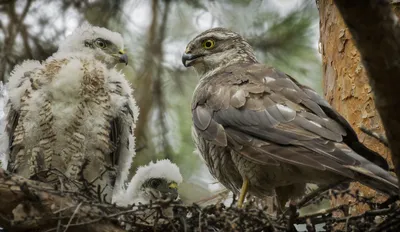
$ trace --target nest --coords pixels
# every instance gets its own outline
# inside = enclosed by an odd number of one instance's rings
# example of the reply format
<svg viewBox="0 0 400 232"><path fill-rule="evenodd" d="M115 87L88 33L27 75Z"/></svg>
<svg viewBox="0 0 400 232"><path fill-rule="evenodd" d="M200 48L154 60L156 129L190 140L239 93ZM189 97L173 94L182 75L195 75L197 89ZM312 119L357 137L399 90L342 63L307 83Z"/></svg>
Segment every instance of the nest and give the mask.
<svg viewBox="0 0 400 232"><path fill-rule="evenodd" d="M87 188L88 184L82 185L81 191L67 191L63 189L55 188L50 184L24 178L8 173L0 168L0 227L4 227L6 231L61 231L78 232L82 231L105 232L136 231L182 231L186 232L199 231L298 231L294 225L303 224L307 231L316 231L315 225L322 224L326 231L400 231L400 208L398 198L394 196L379 204L376 197L366 197L354 190L336 190L329 186L314 191L307 195L295 205L291 205L282 213L271 215L267 213L268 206L265 201L253 198L249 199L243 208L237 208L235 199L230 205L218 204L212 204L202 208L196 204L186 205L176 202L155 202L145 205L140 204L122 207L106 202L104 197L101 197L102 190L94 191ZM317 203L325 199L340 198L347 196L353 200L348 204L342 205L316 212L303 215L298 215L298 210L308 205ZM350 214L352 208L359 205L367 206L369 210L357 215Z"/></svg>

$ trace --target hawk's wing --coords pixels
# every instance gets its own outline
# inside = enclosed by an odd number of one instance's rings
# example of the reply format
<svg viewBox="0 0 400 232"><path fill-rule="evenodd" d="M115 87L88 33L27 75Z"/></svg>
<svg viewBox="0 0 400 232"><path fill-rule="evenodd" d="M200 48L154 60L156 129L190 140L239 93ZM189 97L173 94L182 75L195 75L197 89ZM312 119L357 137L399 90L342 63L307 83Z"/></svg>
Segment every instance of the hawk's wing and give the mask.
<svg viewBox="0 0 400 232"><path fill-rule="evenodd" d="M346 132L346 134L343 138L343 142L347 145L354 151L362 156L368 160L376 164L385 170L389 170L389 165L385 158L373 151L368 148L360 142L356 133L346 119L342 116L334 109L329 104L329 103L312 89L297 82L295 79L288 75L285 75L289 78L305 92L311 99L313 101L317 103L328 117L334 120L341 125Z"/></svg>
<svg viewBox="0 0 400 232"><path fill-rule="evenodd" d="M228 145L234 150L251 160L260 164L278 165L282 162L298 165L320 170L329 170L352 178L354 174L348 167L357 167L365 160L342 143L343 139L347 132L341 123L334 120L327 115L323 107L326 103L319 101L323 98L315 98L316 93L310 93L310 89L298 86L290 77L278 71L259 64L245 64L241 66L232 66L215 76L201 82L195 94L192 109L194 125L200 135L211 142L223 146Z"/></svg>
<svg viewBox="0 0 400 232"><path fill-rule="evenodd" d="M138 113L139 111L131 92L132 90L129 84L120 73L115 73L115 75L110 75L109 86L111 93L111 104L116 116L112 119L111 124L110 138L114 146L114 149L111 155L112 164L117 166L117 177L114 189L114 193L119 192L124 189L125 184L127 180L132 161L135 154L135 139L133 134L138 117Z"/></svg>

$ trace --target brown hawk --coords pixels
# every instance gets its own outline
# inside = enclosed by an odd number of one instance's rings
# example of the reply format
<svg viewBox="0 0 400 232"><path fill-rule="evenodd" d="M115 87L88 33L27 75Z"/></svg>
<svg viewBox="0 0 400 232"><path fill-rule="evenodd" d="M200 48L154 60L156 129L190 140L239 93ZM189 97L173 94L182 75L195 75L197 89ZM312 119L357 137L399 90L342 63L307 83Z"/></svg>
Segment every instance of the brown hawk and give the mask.
<svg viewBox="0 0 400 232"><path fill-rule="evenodd" d="M388 194L398 194L398 179L383 169L388 169L388 165L384 158L363 146L359 141L356 134L347 121L311 88L300 84L288 75L258 62L251 47L241 35L223 28L214 28L199 34L188 44L182 60L185 67L193 66L199 75L200 80L194 92L192 104L193 133L195 144L206 162L211 173L226 187L235 192L240 191L239 206L241 206L247 191L256 196L262 197L276 194L281 207L290 199L294 200L304 194L306 183L314 183L320 186L343 181L355 180Z"/></svg>
<svg viewBox="0 0 400 232"><path fill-rule="evenodd" d="M102 194L108 194L106 199L110 199L114 187L123 188L135 153L133 132L138 115L138 111L135 101L132 96L132 90L124 75L113 67L118 63L127 63L127 56L123 50L123 40L120 34L106 29L84 24L76 30L61 43L57 52L43 62L33 61L27 61L15 68L11 75L8 86L9 98L7 118L8 124L6 131L9 138L9 155L8 170L22 176L52 183L59 187L59 173L70 181L85 182L96 191L99 185ZM73 187L74 183L68 186Z"/></svg>

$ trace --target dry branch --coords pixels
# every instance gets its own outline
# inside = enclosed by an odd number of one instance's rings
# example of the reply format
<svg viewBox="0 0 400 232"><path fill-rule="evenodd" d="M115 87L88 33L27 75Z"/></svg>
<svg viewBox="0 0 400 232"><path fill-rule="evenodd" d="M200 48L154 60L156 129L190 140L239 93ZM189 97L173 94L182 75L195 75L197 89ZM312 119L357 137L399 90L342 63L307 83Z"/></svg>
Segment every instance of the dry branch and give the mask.
<svg viewBox="0 0 400 232"><path fill-rule="evenodd" d="M105 218L105 213L109 213L100 207L92 204L75 193L62 193L51 186L47 184L34 181L10 174L2 169L0 169L0 225L10 231L22 231L38 229L52 231L56 231L59 221L63 232L69 224L69 231L118 232L123 230L109 219ZM80 224L75 223L78 219Z"/></svg>
<svg viewBox="0 0 400 232"><path fill-rule="evenodd" d="M289 227L292 231L296 231L292 224L307 223L308 231L313 231L315 224L325 223L328 230L338 223L344 223L350 231L359 231L351 228L361 228L363 232L369 229L388 228L400 229L400 209L395 201L383 209L378 208L373 199L352 194L348 191L334 191L336 195L348 194L356 200L351 205L362 204L368 204L371 210L356 216L334 217L331 213L338 210L347 210L350 206L343 206L299 217L293 210L278 217L271 216L266 214L266 209L262 207L253 198L242 210L233 205L227 206L220 204L211 205L201 208L196 205L187 206L173 202L158 202L145 205L134 205L126 207L119 207L115 205L97 201L93 194L87 195L86 191L72 192L54 188L48 184L26 179L9 173L0 168L0 226L9 231L68 231L77 232L86 231L90 232L148 231L277 231L286 231ZM305 203L322 197L326 189L322 189L306 197ZM375 221L376 216L382 217L383 222L378 225Z"/></svg>

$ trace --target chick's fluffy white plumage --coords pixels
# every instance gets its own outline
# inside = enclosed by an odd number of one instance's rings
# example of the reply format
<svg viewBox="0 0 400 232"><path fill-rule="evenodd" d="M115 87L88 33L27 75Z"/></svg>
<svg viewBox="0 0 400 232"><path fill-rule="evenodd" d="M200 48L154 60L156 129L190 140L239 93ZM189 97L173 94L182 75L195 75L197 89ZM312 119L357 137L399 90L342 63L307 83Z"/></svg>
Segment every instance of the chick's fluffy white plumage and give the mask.
<svg viewBox="0 0 400 232"><path fill-rule="evenodd" d="M145 204L149 203L149 200L142 188L143 184L148 180L154 178L162 178L170 182L174 182L178 185L182 183L183 179L178 166L167 159L163 159L156 162L151 162L147 165L139 167L136 173L131 180L127 187L126 191L121 191L113 197L113 201L119 205L124 206L131 204L141 202L139 203Z"/></svg>
<svg viewBox="0 0 400 232"><path fill-rule="evenodd" d="M7 128L10 152L8 169L25 177L31 177L41 171L51 168L57 169L72 179L79 179L78 175L82 175L89 182L95 179L103 173L103 178L99 178L93 183L107 189L106 193L111 197L113 188L122 188L127 177L135 151L135 143L133 133L138 116L138 109L132 94L132 90L124 75L113 67L117 63L115 55L94 46L87 46L87 42L100 38L107 40L114 46L123 49L123 40L120 34L105 29L85 24L76 30L61 43L57 52L41 63L37 61L26 61L20 65L16 66L10 77L8 86L9 100L7 112L8 124Z"/></svg>

